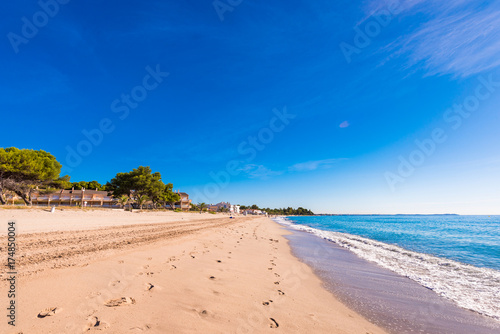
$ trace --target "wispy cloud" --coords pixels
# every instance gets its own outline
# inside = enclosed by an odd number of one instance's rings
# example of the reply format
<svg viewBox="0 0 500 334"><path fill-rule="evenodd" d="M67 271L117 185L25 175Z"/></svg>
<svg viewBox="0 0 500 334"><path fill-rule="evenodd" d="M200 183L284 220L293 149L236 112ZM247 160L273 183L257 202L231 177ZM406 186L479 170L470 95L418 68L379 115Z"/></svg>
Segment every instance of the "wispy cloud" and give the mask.
<svg viewBox="0 0 500 334"><path fill-rule="evenodd" d="M263 165L255 164L247 164L238 170L245 174L252 179L257 179L266 180L271 178L277 176L285 174L303 172L309 172L321 169L328 169L332 167L339 162L348 159L342 158L337 159L327 159L321 160L311 161L300 163L295 164L283 170L273 170Z"/></svg>
<svg viewBox="0 0 500 334"><path fill-rule="evenodd" d="M271 178L271 177L283 174L283 172L279 171L274 171L262 165L252 164L247 164L240 169L240 171L245 173L251 178L256 179L260 179L265 180Z"/></svg>
<svg viewBox="0 0 500 334"><path fill-rule="evenodd" d="M500 66L500 6L495 2L486 6L483 1L468 0L446 1L420 0L400 1L401 17L417 15L427 18L410 32L402 36L392 43L386 46L385 51L389 53L389 58L405 56L409 67L425 69L427 75L435 75L448 74L458 77L466 77L490 70ZM388 1L371 1L365 11L372 12L387 5Z"/></svg>
<svg viewBox="0 0 500 334"><path fill-rule="evenodd" d="M348 121L346 121L342 122L339 126L341 128L346 128L350 126L350 125Z"/></svg>
<svg viewBox="0 0 500 334"><path fill-rule="evenodd" d="M293 172L297 172L312 171L319 169L327 169L332 167L332 166L340 161L345 160L347 160L343 158L339 159L330 159L311 161L296 164L290 167L289 166L289 171Z"/></svg>

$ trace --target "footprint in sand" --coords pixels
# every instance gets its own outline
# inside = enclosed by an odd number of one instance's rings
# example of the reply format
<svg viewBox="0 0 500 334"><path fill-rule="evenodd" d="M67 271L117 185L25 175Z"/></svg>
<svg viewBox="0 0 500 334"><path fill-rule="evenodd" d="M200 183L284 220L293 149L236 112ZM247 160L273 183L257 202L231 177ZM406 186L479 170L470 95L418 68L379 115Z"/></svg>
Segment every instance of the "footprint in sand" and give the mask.
<svg viewBox="0 0 500 334"><path fill-rule="evenodd" d="M120 297L122 298L115 299L111 299L107 301L104 305L108 307L116 307L125 305L129 305L134 304L136 303L135 299L134 299L130 297Z"/></svg>
<svg viewBox="0 0 500 334"><path fill-rule="evenodd" d="M120 283L120 281L118 280L112 282L111 283L110 281L109 286L113 286L113 287Z"/></svg>
<svg viewBox="0 0 500 334"><path fill-rule="evenodd" d="M90 316L87 320L87 325L86 323L87 329L88 329L99 326L100 324L100 320L95 316Z"/></svg>
<svg viewBox="0 0 500 334"><path fill-rule="evenodd" d="M132 330L145 331L149 331L147 330L151 329L151 325L150 325L147 324L142 327L133 327L128 330Z"/></svg>
<svg viewBox="0 0 500 334"><path fill-rule="evenodd" d="M101 293L99 292L93 292L89 294L86 298L87 299L91 299L101 295Z"/></svg>
<svg viewBox="0 0 500 334"><path fill-rule="evenodd" d="M40 318L44 318L50 316L52 316L62 311L62 309L57 307L49 307L51 308L47 308L38 313L37 317Z"/></svg>
<svg viewBox="0 0 500 334"><path fill-rule="evenodd" d="M270 301L266 301L262 303L264 306L268 306L269 304L273 302L273 300L268 300Z"/></svg>
<svg viewBox="0 0 500 334"><path fill-rule="evenodd" d="M273 318L268 318L271 320L270 327L271 328L278 328L279 326L279 325L275 319Z"/></svg>
<svg viewBox="0 0 500 334"><path fill-rule="evenodd" d="M283 291L279 290L278 291L279 295L285 295L285 293Z"/></svg>
<svg viewBox="0 0 500 334"><path fill-rule="evenodd" d="M94 316L90 316L87 320L86 326L84 328L85 331L88 331L94 329L101 330L109 328L109 324L105 323L98 319L98 317Z"/></svg>
<svg viewBox="0 0 500 334"><path fill-rule="evenodd" d="M146 286L146 290L149 291L153 289L154 287L154 285L150 283L147 283Z"/></svg>

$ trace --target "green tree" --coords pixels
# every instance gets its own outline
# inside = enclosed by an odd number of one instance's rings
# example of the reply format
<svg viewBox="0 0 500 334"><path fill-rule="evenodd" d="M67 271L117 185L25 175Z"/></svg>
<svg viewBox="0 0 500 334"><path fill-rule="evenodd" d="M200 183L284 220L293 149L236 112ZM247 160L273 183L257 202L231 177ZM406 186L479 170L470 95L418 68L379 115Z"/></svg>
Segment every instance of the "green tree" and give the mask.
<svg viewBox="0 0 500 334"><path fill-rule="evenodd" d="M206 203L202 202L201 203L197 203L199 204L197 205L200 211L200 215L202 213L203 209L207 206Z"/></svg>
<svg viewBox="0 0 500 334"><path fill-rule="evenodd" d="M125 195L123 195L118 199L118 203L123 207L121 208L125 208L126 205L129 201L129 197Z"/></svg>
<svg viewBox="0 0 500 334"><path fill-rule="evenodd" d="M173 192L173 184L171 183L166 184L162 181L160 172L153 173L150 167L141 166L127 173L119 173L103 187L109 192L113 192L113 196L117 197L125 195L133 199L137 202L140 196L146 196L152 201L155 208L161 205L168 204L174 208L175 202L180 201L180 196Z"/></svg>
<svg viewBox="0 0 500 334"><path fill-rule="evenodd" d="M145 195L141 195L136 198L136 202L139 206L139 207L141 211L144 204L149 198Z"/></svg>
<svg viewBox="0 0 500 334"><path fill-rule="evenodd" d="M173 201L174 203L178 200L179 196L173 192L173 184L171 183L165 185L160 179L154 179L147 188L146 192L148 196L153 202L154 207L162 206L169 203Z"/></svg>
<svg viewBox="0 0 500 334"><path fill-rule="evenodd" d="M93 190L98 189L96 190L100 190L102 189L102 185L98 182L94 180L95 181L91 181L87 183L87 185L86 189Z"/></svg>
<svg viewBox="0 0 500 334"><path fill-rule="evenodd" d="M0 194L3 195L6 190L10 190L22 198L26 205L31 205L31 192L37 186L47 184L58 179L62 165L51 154L42 150L37 151L29 149L19 149L12 147L10 148L0 148Z"/></svg>
<svg viewBox="0 0 500 334"><path fill-rule="evenodd" d="M291 207L287 207L289 208L282 208L272 209L268 208L262 209L261 210L268 213L268 214L275 215L314 215L314 214L311 210L301 207L295 209ZM249 207L241 205L240 208L242 210L249 208ZM257 205L254 205L250 208L254 209Z"/></svg>
<svg viewBox="0 0 500 334"><path fill-rule="evenodd" d="M104 188L103 187L99 182L95 181L85 182L87 181L81 181L79 182L74 182L72 183L70 188L74 188L76 190L80 190L84 188L84 189L93 190L98 189L96 190L101 190Z"/></svg>
<svg viewBox="0 0 500 334"><path fill-rule="evenodd" d="M57 189L71 189L72 185L72 184L70 181L70 176L66 175L61 177L60 177L49 184L49 186L54 188Z"/></svg>
<svg viewBox="0 0 500 334"><path fill-rule="evenodd" d="M107 191L112 191L114 196L126 195L137 200L140 196L145 195L152 198L157 197L162 185L165 185L161 181L161 176L159 172L152 173L151 168L141 166L127 173L118 173L111 181L106 184Z"/></svg>
<svg viewBox="0 0 500 334"><path fill-rule="evenodd" d="M161 194L161 201L162 205L164 203L168 205L173 209L171 210L175 210L175 203L180 201L181 198L179 194L175 193L173 190L173 185L174 184L170 183L166 185L165 185L164 189Z"/></svg>

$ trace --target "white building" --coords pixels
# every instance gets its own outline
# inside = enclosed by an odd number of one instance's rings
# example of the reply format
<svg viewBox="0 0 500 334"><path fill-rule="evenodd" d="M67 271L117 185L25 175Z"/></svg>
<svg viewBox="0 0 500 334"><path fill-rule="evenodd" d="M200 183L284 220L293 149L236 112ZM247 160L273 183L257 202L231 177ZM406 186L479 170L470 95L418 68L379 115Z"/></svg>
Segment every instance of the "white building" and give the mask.
<svg viewBox="0 0 500 334"><path fill-rule="evenodd" d="M230 208L230 212L236 214L240 214L240 206L238 205L231 205Z"/></svg>
<svg viewBox="0 0 500 334"><path fill-rule="evenodd" d="M243 211L243 214L248 215L266 215L267 213L261 210L251 209L247 209Z"/></svg>

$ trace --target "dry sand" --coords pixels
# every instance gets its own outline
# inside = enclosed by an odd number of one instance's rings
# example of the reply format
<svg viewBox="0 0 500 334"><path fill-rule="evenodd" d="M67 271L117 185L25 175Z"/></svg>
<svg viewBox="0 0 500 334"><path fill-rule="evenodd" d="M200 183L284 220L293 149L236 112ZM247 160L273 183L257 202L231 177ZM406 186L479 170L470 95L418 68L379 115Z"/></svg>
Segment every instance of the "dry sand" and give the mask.
<svg viewBox="0 0 500 334"><path fill-rule="evenodd" d="M324 288L311 269L293 256L284 235L286 231L269 219L256 217L240 217L233 219L220 215L177 213L132 213L112 210L78 211L73 210L57 211L53 214L40 210L0 210L1 242L0 250L5 262L7 221L14 218L21 233L17 238L18 246L17 316L15 329L7 325L7 287L4 270L0 286L1 306L5 314L1 318L0 333L188 333L383 333L385 332L346 307Z"/></svg>

